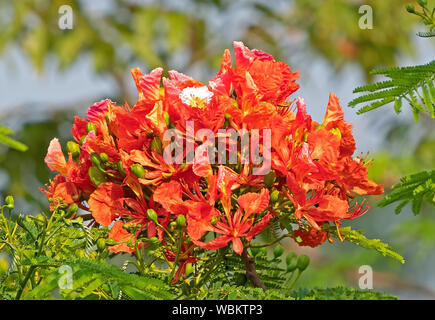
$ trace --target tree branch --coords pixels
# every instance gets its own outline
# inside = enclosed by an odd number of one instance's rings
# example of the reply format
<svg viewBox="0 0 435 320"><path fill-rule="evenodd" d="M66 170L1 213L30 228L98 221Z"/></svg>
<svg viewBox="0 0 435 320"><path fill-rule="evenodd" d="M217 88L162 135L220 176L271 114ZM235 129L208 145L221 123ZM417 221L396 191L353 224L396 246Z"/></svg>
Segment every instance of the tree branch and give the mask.
<svg viewBox="0 0 435 320"><path fill-rule="evenodd" d="M249 279L254 286L255 287L260 288L264 291L266 291L266 287L265 286L258 275L256 271L254 260L248 253L247 249L245 246L241 255L241 259L243 262L245 266L247 279Z"/></svg>

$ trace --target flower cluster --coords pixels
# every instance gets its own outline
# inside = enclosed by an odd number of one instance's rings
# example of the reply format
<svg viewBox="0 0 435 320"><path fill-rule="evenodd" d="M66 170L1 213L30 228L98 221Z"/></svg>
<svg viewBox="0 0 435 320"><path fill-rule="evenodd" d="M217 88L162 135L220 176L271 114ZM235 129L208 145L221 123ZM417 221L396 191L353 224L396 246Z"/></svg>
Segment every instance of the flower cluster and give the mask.
<svg viewBox="0 0 435 320"><path fill-rule="evenodd" d="M120 106L110 100L103 100L89 107L86 120L75 116L72 132L74 140L67 143L68 157L64 156L58 139L53 139L50 143L45 161L50 170L60 173L42 190L54 206L60 202L83 210L72 214L85 216L95 226L111 227L109 236L116 244L110 247L111 252L134 252L139 248L156 245L161 248L162 260L176 262L179 266L175 281L184 273L186 264L196 261L198 253L203 249L213 250L230 246L235 253L241 254L255 236L273 224L278 224L301 245L317 246L329 238L327 226L334 224L339 228L342 219L356 219L369 209L365 200L358 204L354 198L358 195L371 195L383 193L383 187L367 179L367 168L370 162L360 157L352 157L355 147L351 124L345 121L338 99L334 94L330 95L323 123L314 122L307 112L303 98L290 100L290 96L298 89L298 72L292 72L288 65L259 50L250 50L240 42L234 42L235 66L228 49L224 52L219 72L206 85L177 71L168 71L169 77L162 77L162 69L158 68L145 75L138 69L131 70L139 95L138 100L134 107ZM252 142L248 145L258 153L254 156L238 145L245 136L229 134L242 131ZM221 162L215 161L219 155L212 144L221 137L226 142ZM228 164L226 151L237 160ZM267 170L255 171L267 162ZM168 161L175 152L177 161ZM201 130L215 135L198 134ZM176 132L175 137L167 132ZM192 151L195 156L189 161Z"/></svg>

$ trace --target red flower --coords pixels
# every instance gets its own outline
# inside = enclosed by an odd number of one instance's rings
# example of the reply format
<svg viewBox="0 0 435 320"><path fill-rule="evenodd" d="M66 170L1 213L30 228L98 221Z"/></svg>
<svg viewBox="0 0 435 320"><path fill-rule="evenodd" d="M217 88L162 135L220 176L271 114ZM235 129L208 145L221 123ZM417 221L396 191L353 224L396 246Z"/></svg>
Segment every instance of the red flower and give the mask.
<svg viewBox="0 0 435 320"><path fill-rule="evenodd" d="M226 246L231 240L232 242L234 253L241 254L243 250L243 245L241 239L243 236L249 241L264 228L272 217L270 213L267 213L253 228L254 219L250 218L252 214L261 212L266 209L269 202L269 191L263 188L260 194L250 193L244 194L238 198L239 207L234 215L221 215L220 219L211 230L222 235L206 243L200 241L192 240L196 245L202 248L209 249L218 249Z"/></svg>
<svg viewBox="0 0 435 320"><path fill-rule="evenodd" d="M110 182L105 183L101 183L96 190L92 193L88 202L89 203L89 207L96 222L104 226L109 226L116 217L118 217L120 209L119 199L123 197L124 193L122 188L120 185Z"/></svg>

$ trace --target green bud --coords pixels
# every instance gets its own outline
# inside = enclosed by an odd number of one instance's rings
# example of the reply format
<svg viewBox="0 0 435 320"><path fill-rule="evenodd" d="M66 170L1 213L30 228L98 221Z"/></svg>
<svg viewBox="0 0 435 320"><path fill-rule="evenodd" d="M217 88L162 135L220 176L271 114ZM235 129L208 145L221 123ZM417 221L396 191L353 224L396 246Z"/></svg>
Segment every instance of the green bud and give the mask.
<svg viewBox="0 0 435 320"><path fill-rule="evenodd" d="M155 152L159 154L162 154L163 150L162 142L159 137L154 137L151 144L151 149Z"/></svg>
<svg viewBox="0 0 435 320"><path fill-rule="evenodd" d="M142 165L138 164L133 164L130 168L132 173L136 176L136 177L141 178L145 177L146 172Z"/></svg>
<svg viewBox="0 0 435 320"><path fill-rule="evenodd" d="M266 188L270 188L275 181L276 179L276 174L274 170L271 170L268 174L264 176L264 183Z"/></svg>
<svg viewBox="0 0 435 320"><path fill-rule="evenodd" d="M159 221L157 219L157 215L156 211L152 209L148 209L147 212L148 219L156 223Z"/></svg>
<svg viewBox="0 0 435 320"><path fill-rule="evenodd" d="M172 221L169 225L169 230L172 232L176 229L177 225L178 224L174 221Z"/></svg>
<svg viewBox="0 0 435 320"><path fill-rule="evenodd" d="M169 112L164 111L163 114L164 120L166 124L167 127L169 127L171 123L170 116L168 113Z"/></svg>
<svg viewBox="0 0 435 320"><path fill-rule="evenodd" d="M102 183L107 181L107 178L105 174L101 172L98 168L94 167L90 167L88 171L89 177L92 183L96 186L100 185Z"/></svg>
<svg viewBox="0 0 435 320"><path fill-rule="evenodd" d="M66 213L66 217L70 217L72 215L77 212L78 208L78 205L75 203L74 203L70 205Z"/></svg>
<svg viewBox="0 0 435 320"><path fill-rule="evenodd" d="M286 264L289 265L290 265L293 260L297 260L297 256L296 253L292 252L289 252L286 257Z"/></svg>
<svg viewBox="0 0 435 320"><path fill-rule="evenodd" d="M406 6L406 10L410 13L415 13L415 8L413 4L409 4Z"/></svg>
<svg viewBox="0 0 435 320"><path fill-rule="evenodd" d="M14 200L13 196L9 195L5 198L5 203L7 207L7 208L12 209L14 208Z"/></svg>
<svg viewBox="0 0 435 320"><path fill-rule="evenodd" d="M186 223L186 219L184 215L181 214L177 216L176 221L177 225L179 228L183 228L184 227Z"/></svg>
<svg viewBox="0 0 435 320"><path fill-rule="evenodd" d="M149 241L152 245L156 245L159 244L160 241L159 241L157 237L151 237L149 240Z"/></svg>
<svg viewBox="0 0 435 320"><path fill-rule="evenodd" d="M102 153L99 155L100 159L103 163L108 161L109 159L108 155L106 153Z"/></svg>
<svg viewBox="0 0 435 320"><path fill-rule="evenodd" d="M286 267L287 272L293 272L297 267L297 259L296 257L294 258L287 264L287 269Z"/></svg>
<svg viewBox="0 0 435 320"><path fill-rule="evenodd" d="M187 263L186 266L185 272L185 276L187 277L193 273L194 269L192 263Z"/></svg>
<svg viewBox="0 0 435 320"><path fill-rule="evenodd" d="M102 238L99 238L96 243L98 250L99 251L101 252L105 250L106 246L106 239Z"/></svg>
<svg viewBox="0 0 435 320"><path fill-rule="evenodd" d="M232 118L232 116L230 114L226 113L225 114L225 120L228 120Z"/></svg>
<svg viewBox="0 0 435 320"><path fill-rule="evenodd" d="M305 270L308 266L310 262L310 260L308 256L304 254L302 255L300 255L297 260L297 267L301 272Z"/></svg>
<svg viewBox="0 0 435 320"><path fill-rule="evenodd" d="M95 131L96 134L97 129L96 125L91 122L88 122L86 126L86 130L89 134L90 131Z"/></svg>
<svg viewBox="0 0 435 320"><path fill-rule="evenodd" d="M274 248L273 255L274 253L274 258L278 258L283 254L284 250L283 246L282 245L278 245Z"/></svg>
<svg viewBox="0 0 435 320"><path fill-rule="evenodd" d="M270 197L270 202L272 203L276 203L279 199L280 192L277 190L275 190L271 192Z"/></svg>
<svg viewBox="0 0 435 320"><path fill-rule="evenodd" d="M98 154L94 152L94 153L91 154L90 157L91 162L97 167L101 167L101 163L100 158Z"/></svg>
<svg viewBox="0 0 435 320"><path fill-rule="evenodd" d="M72 141L68 141L67 144L67 151L71 154L73 158L77 158L80 154L80 147L76 142Z"/></svg>

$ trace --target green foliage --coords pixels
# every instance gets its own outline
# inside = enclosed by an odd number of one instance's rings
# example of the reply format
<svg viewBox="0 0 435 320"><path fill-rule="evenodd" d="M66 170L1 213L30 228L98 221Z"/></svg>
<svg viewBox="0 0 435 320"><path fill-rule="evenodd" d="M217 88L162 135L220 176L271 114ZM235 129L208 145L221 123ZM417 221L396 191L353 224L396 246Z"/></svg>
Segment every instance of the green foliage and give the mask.
<svg viewBox="0 0 435 320"><path fill-rule="evenodd" d="M383 75L390 78L390 80L375 83L362 86L355 89L353 93L366 92L370 92L352 100L348 105L352 107L362 103L369 103L358 110L358 114L367 112L393 102L396 113L401 113L402 100L407 100L413 112L415 120L418 121L420 112L428 112L435 119L435 88L434 84L435 78L435 60L427 64L416 66L387 68L379 69L371 72L372 75Z"/></svg>
<svg viewBox="0 0 435 320"><path fill-rule="evenodd" d="M24 152L29 148L24 144L9 137L9 136L14 134L14 132L10 129L0 125L0 143L4 144L16 150Z"/></svg>
<svg viewBox="0 0 435 320"><path fill-rule="evenodd" d="M390 246L384 243L378 239L367 239L364 235L364 231L360 230L360 231L353 230L349 227L340 227L340 233L343 239L362 247L369 249L375 250L376 251L384 256L388 256L403 263L405 262L404 258L400 255L391 249ZM330 226L327 230L332 233L335 237L339 238L337 230Z"/></svg>
<svg viewBox="0 0 435 320"><path fill-rule="evenodd" d="M415 215L419 214L424 199L432 205L435 205L435 169L430 171L425 171L407 176L401 178L401 182L393 186L390 194L384 197L382 201L377 204L381 207L397 202L400 202L396 208L394 213L399 214L408 203L412 203L412 210Z"/></svg>
<svg viewBox="0 0 435 320"><path fill-rule="evenodd" d="M292 293L293 297L298 300L397 300L399 299L395 296L383 293L376 292L370 291L363 291L357 290L353 288L341 287L337 287L335 288L317 289L317 288L309 290L310 289L300 289Z"/></svg>
<svg viewBox="0 0 435 320"><path fill-rule="evenodd" d="M425 25L427 26L429 31L425 32L418 32L417 35L421 37L434 37L435 35L435 5L433 8L429 8L428 5L428 1L426 0L421 0L417 2L421 9L420 11L416 11L414 5L410 4L407 5L407 11L415 15L420 17Z"/></svg>
<svg viewBox="0 0 435 320"><path fill-rule="evenodd" d="M72 289L61 289L59 293L64 299L93 299L97 298L108 299L146 299L150 300L159 299L173 299L174 296L167 285L160 280L146 276L126 273L116 266L107 264L105 261L93 261L89 259L81 258L83 259L66 260L62 262L58 262L58 265L63 264L71 267L73 271L72 285ZM64 275L59 273L59 269L55 268L40 282L38 286L27 294L24 299L40 299L49 296L58 286L59 280Z"/></svg>

